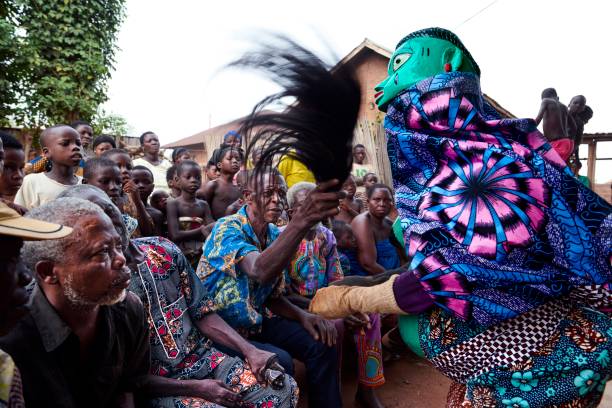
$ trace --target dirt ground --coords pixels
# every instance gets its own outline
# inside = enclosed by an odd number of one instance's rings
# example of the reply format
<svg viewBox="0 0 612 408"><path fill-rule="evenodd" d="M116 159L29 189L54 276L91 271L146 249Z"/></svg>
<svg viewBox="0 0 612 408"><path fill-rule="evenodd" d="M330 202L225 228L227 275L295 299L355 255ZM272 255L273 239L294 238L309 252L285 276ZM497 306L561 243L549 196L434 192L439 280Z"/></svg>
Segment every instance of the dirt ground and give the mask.
<svg viewBox="0 0 612 408"><path fill-rule="evenodd" d="M385 365L385 371L386 383L377 390L380 399L386 408L404 407L419 408L441 408L445 406L446 396L450 382L447 378L438 373L429 363L411 354L406 354L399 359ZM342 390L344 407L358 407L354 399L357 384L356 377L357 370L356 361L347 361L350 355L350 349L344 359L342 374ZM296 375L302 394L298 408L307 408L307 392L305 388L304 368L298 363L296 367Z"/></svg>

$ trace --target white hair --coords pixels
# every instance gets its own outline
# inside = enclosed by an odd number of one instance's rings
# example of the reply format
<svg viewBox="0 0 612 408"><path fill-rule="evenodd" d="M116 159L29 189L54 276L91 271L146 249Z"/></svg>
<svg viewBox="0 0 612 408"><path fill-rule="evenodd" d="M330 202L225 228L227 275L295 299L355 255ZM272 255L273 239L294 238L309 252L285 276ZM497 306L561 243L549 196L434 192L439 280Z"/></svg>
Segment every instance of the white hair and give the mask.
<svg viewBox="0 0 612 408"><path fill-rule="evenodd" d="M111 221L97 205L79 198L58 198L43 205L29 211L25 217L72 227L82 218L89 216L96 216ZM76 238L74 233L60 239L33 241L24 241L22 253L22 258L27 267L34 272L34 267L38 261L47 260L56 263L61 263L65 258L65 248Z"/></svg>
<svg viewBox="0 0 612 408"><path fill-rule="evenodd" d="M293 185L287 192L287 203L289 208L292 208L295 202L296 196L299 192L304 191L309 192L313 190L317 187L315 183L303 181L305 182L299 182Z"/></svg>

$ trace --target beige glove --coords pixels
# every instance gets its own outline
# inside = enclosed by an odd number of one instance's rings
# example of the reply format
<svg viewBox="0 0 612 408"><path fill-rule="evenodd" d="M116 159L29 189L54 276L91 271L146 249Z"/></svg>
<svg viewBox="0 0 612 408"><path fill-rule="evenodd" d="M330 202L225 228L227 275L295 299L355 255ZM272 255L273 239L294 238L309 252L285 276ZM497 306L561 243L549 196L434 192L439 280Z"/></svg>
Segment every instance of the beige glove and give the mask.
<svg viewBox="0 0 612 408"><path fill-rule="evenodd" d="M309 311L327 318L332 319L345 317L353 314L357 312L372 313L406 314L399 307L396 302L393 290L393 283L399 275L393 275L385 282L376 286L366 287L335 286L319 289L310 303Z"/></svg>

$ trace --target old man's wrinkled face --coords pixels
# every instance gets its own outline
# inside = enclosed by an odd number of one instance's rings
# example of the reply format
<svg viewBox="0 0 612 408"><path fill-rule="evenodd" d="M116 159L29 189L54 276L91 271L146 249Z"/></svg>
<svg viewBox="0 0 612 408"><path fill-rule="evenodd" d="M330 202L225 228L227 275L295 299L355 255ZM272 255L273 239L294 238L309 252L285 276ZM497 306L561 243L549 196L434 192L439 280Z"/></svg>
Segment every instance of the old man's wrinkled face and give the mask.
<svg viewBox="0 0 612 408"><path fill-rule="evenodd" d="M122 240L108 217L86 216L79 220L73 228L73 237L68 244L65 251L65 257L62 263L54 265L54 272L58 278L65 295L70 302L76 305L88 306L97 305L110 305L120 302L125 298L130 281L130 272L126 265L126 261L122 251Z"/></svg>
<svg viewBox="0 0 612 408"><path fill-rule="evenodd" d="M246 193L246 201L249 206L253 207L257 214L263 217L267 223L276 223L280 217L286 205L286 200L287 186L282 177L272 174L265 174L259 177L254 177L249 184L249 189ZM257 183L257 189L253 186Z"/></svg>

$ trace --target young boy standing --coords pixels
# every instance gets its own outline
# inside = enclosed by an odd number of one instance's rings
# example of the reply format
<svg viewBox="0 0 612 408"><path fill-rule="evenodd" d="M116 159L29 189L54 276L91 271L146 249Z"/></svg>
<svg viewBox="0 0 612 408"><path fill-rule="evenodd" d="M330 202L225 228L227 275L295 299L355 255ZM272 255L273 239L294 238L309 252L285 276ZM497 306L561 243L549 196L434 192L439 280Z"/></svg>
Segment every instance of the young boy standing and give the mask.
<svg viewBox="0 0 612 408"><path fill-rule="evenodd" d="M210 206L213 218L216 220L225 216L226 211L229 206L241 197L242 193L239 187L235 185L233 181L235 176L240 170L242 159L241 152L232 147L226 147L220 152L217 166L220 171L220 176L218 179L208 182L203 189L197 192L197 197L205 200Z"/></svg>
<svg viewBox="0 0 612 408"><path fill-rule="evenodd" d="M24 178L23 183L15 197L15 203L24 207L29 210L54 199L63 191L70 186L81 183L81 177L74 174L82 158L80 135L72 127L65 125L56 125L44 130L40 138L44 156L52 164L49 172L30 174Z"/></svg>
<svg viewBox="0 0 612 408"><path fill-rule="evenodd" d="M176 165L175 185L181 190L181 195L175 199L167 202L167 216L169 237L183 252L191 264L195 268L199 262L204 241L210 232L214 223L208 204L204 201L196 198L196 193L201 185L201 171L199 166L195 161L185 160Z"/></svg>
<svg viewBox="0 0 612 408"><path fill-rule="evenodd" d="M155 236L167 236L167 228L165 215L159 210L148 204L149 200L154 188L154 177L151 171L147 168L143 166L134 166L132 173L132 179L138 190L142 201L147 211L152 218L155 225Z"/></svg>
<svg viewBox="0 0 612 408"><path fill-rule="evenodd" d="M4 201L12 203L23 182L24 177L25 155L23 145L13 136L5 132L0 132L0 136L4 149L4 170L0 172L0 198Z"/></svg>

